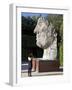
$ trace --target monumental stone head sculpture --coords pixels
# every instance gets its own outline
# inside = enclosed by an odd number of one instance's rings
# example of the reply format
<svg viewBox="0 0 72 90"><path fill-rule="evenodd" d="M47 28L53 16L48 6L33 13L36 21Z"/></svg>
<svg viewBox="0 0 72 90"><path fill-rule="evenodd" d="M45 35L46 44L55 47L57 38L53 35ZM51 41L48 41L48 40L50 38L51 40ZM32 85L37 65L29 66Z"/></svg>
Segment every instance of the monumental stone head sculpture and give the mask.
<svg viewBox="0 0 72 90"><path fill-rule="evenodd" d="M34 33L36 33L36 43L38 47L45 49L49 47L53 42L56 36L55 29L54 31L54 27L51 22L49 25L48 21L48 19L47 21L44 17L40 17L37 22L37 24L34 30Z"/></svg>

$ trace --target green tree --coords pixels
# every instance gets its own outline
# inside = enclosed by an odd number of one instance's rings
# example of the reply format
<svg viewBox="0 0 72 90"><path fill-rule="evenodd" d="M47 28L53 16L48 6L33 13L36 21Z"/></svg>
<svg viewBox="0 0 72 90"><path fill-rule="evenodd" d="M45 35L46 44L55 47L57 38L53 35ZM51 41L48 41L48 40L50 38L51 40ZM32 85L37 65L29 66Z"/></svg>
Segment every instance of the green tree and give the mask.
<svg viewBox="0 0 72 90"><path fill-rule="evenodd" d="M54 26L55 30L55 31L57 34L57 52L58 56L57 54L57 59L60 60L60 64L62 65L63 59L63 15L55 14L50 14L45 18L47 18L49 23L51 22Z"/></svg>

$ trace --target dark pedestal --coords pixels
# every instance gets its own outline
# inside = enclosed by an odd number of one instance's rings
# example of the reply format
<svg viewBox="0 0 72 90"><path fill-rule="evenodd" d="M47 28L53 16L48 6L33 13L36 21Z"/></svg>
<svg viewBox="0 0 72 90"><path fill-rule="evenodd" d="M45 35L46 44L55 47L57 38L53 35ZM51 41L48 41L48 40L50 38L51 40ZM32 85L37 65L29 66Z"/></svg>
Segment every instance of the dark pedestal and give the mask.
<svg viewBox="0 0 72 90"><path fill-rule="evenodd" d="M59 67L60 65L58 60L52 60L54 61L50 60L44 60L46 61L42 60L38 60L40 61L37 61L37 68L38 72L48 72L55 71L59 71Z"/></svg>

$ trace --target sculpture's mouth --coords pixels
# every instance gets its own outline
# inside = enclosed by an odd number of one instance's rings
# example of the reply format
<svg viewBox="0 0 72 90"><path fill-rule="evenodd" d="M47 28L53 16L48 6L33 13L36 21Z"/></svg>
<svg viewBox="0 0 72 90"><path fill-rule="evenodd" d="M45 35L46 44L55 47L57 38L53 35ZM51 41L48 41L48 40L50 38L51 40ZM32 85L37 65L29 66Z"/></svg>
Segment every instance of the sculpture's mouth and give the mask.
<svg viewBox="0 0 72 90"><path fill-rule="evenodd" d="M37 35L36 37L36 42L37 40Z"/></svg>

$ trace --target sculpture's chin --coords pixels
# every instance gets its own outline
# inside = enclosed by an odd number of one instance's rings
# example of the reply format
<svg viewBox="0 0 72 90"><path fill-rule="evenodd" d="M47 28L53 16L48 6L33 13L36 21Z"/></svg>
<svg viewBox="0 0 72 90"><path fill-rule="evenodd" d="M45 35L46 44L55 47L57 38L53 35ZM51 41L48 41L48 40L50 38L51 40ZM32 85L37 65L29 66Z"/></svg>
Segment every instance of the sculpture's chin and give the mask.
<svg viewBox="0 0 72 90"><path fill-rule="evenodd" d="M41 48L41 44L36 42L36 45Z"/></svg>
<svg viewBox="0 0 72 90"><path fill-rule="evenodd" d="M36 43L37 46L43 49L47 49L49 46L49 45L45 43L45 44L40 43Z"/></svg>

